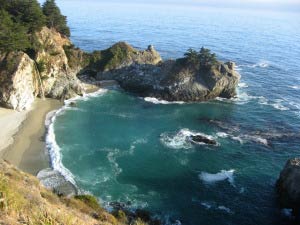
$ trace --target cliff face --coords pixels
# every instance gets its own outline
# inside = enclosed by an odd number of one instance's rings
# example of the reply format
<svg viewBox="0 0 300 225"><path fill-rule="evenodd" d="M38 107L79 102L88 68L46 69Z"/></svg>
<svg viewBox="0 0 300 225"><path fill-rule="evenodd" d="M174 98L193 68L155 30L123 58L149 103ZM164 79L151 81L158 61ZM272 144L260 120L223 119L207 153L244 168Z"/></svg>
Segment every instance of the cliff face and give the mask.
<svg viewBox="0 0 300 225"><path fill-rule="evenodd" d="M17 110L23 110L29 108L33 102L35 97L40 93L40 89L41 85L38 72L36 68L35 63L29 56L22 52L15 52L7 54L0 56L0 102L3 106Z"/></svg>
<svg viewBox="0 0 300 225"><path fill-rule="evenodd" d="M79 80L78 80L76 75L81 68L79 64L77 68L71 69L69 65L68 58L64 49L64 46L70 46L71 44L70 40L64 37L59 33L46 27L45 27L37 34L38 42L40 43L41 47L37 53L36 58L36 62L44 67L40 74L44 90L45 96L54 98L58 98L67 97L67 98L74 97L76 94L81 95L83 94L83 89Z"/></svg>
<svg viewBox="0 0 300 225"><path fill-rule="evenodd" d="M186 63L183 59L164 61L154 47L150 46L145 50L138 50L124 42L120 42L105 50L86 53L73 46L71 41L54 30L44 27L40 32L36 33L36 39L37 51L31 60L24 52L16 52L0 56L0 104L13 109L22 110L29 107L36 96L64 99L71 98L84 93L84 85L77 77L78 73L83 83L92 83L97 80L117 80L124 89L142 96L155 97L171 101L205 101L219 97L230 98L235 96L235 90L240 78L239 74L234 69L234 64L230 62L226 63L219 62L207 68L201 68L197 65Z"/></svg>
<svg viewBox="0 0 300 225"><path fill-rule="evenodd" d="M287 208L291 208L295 210L299 213L300 209L300 158L296 158L292 159L289 159L284 168L281 172L280 176L277 182L277 190L279 195L279 199L281 206Z"/></svg>
<svg viewBox="0 0 300 225"><path fill-rule="evenodd" d="M13 52L6 54L0 54L0 104L5 107L17 110L23 110L30 107L36 96L56 98L70 98L78 95L82 95L84 91L81 83L77 78L77 72L81 69L80 64L76 67L71 68L69 65L68 58L64 49L64 46L72 45L70 41L54 30L44 27L40 32L36 33L37 39L37 44L39 47L35 57L32 60L25 52Z"/></svg>

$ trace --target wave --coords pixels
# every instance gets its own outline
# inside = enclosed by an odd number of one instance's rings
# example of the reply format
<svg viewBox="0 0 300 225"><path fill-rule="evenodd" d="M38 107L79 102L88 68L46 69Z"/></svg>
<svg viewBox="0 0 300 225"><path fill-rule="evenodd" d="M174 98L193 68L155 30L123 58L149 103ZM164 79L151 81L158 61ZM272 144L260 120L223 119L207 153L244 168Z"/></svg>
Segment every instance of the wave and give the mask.
<svg viewBox="0 0 300 225"><path fill-rule="evenodd" d="M107 154L107 158L109 162L110 162L112 166L112 170L113 170L116 177L118 174L122 173L122 170L116 160L117 160L117 153L118 155L120 151L118 149L114 149L116 150L111 151Z"/></svg>
<svg viewBox="0 0 300 225"><path fill-rule="evenodd" d="M270 102L270 101L264 98L263 98L259 100L259 104L264 105L272 106L273 108L283 111L290 110L290 109L282 104L282 102L285 100L279 99L275 99L274 102Z"/></svg>
<svg viewBox="0 0 300 225"><path fill-rule="evenodd" d="M62 160L60 152L60 148L56 141L56 139L54 125L57 116L61 115L67 110L72 109L72 107L70 107L71 102L77 101L80 100L86 100L91 97L95 97L105 93L108 91L105 89L99 89L99 90L93 93L86 94L83 96L78 96L74 98L67 100L64 101L65 105L59 109L54 111L49 112L46 116L45 124L46 130L46 150L49 152L51 165L52 169L58 171L64 178L75 186L76 186L76 181L75 183L74 175L62 164Z"/></svg>
<svg viewBox="0 0 300 225"><path fill-rule="evenodd" d="M269 141L265 138L261 136L257 135L243 134L244 135L234 136L234 135L223 132L218 132L216 133L217 137L224 138L228 138L228 137L232 139L233 140L237 141L241 144L245 144L243 143L249 141L255 142L266 146L269 146Z"/></svg>
<svg viewBox="0 0 300 225"><path fill-rule="evenodd" d="M163 144L169 148L176 149L188 149L193 148L193 145L190 139L191 136L195 136L200 135L205 137L209 139L213 139L213 137L209 135L203 134L204 133L190 131L189 129L181 129L179 132L174 135L173 133L173 135L169 133L164 133L160 135L160 140ZM205 145L205 143L198 143L196 144L201 144Z"/></svg>
<svg viewBox="0 0 300 225"><path fill-rule="evenodd" d="M164 100L160 100L156 98L152 97L146 97L145 96L144 101L153 103L154 104L182 104L186 103L182 101L175 101L171 102Z"/></svg>
<svg viewBox="0 0 300 225"><path fill-rule="evenodd" d="M260 60L260 61L254 64L249 64L239 65L242 67L255 68L259 67L260 68L266 68L270 66L270 62L266 60Z"/></svg>
<svg viewBox="0 0 300 225"><path fill-rule="evenodd" d="M238 86L240 88L245 88L249 87L247 84L242 82L243 83L239 83Z"/></svg>
<svg viewBox="0 0 300 225"><path fill-rule="evenodd" d="M229 170L222 170L219 172L214 174L205 172L201 172L199 175L199 178L204 182L207 184L214 184L214 183L226 180L232 185L234 185L234 175L233 177L235 170L233 169Z"/></svg>
<svg viewBox="0 0 300 225"><path fill-rule="evenodd" d="M46 138L46 148L48 151L50 156L51 164L51 165L53 169L58 171L64 176L66 180L70 182L74 185L76 185L73 174L66 168L63 166L60 152L60 148L56 141L56 139L54 129L54 123L57 116L61 114L64 109L64 107L56 111L53 111L47 114L46 121L45 123L47 131Z"/></svg>
<svg viewBox="0 0 300 225"><path fill-rule="evenodd" d="M287 86L289 87L296 90L300 90L300 85L296 85L292 86Z"/></svg>
<svg viewBox="0 0 300 225"><path fill-rule="evenodd" d="M223 205L218 206L216 203L212 202L202 201L201 203L200 201L201 207L202 205L205 209L209 210L213 209L211 210L216 210L223 211L229 214L233 214L233 211L229 208Z"/></svg>

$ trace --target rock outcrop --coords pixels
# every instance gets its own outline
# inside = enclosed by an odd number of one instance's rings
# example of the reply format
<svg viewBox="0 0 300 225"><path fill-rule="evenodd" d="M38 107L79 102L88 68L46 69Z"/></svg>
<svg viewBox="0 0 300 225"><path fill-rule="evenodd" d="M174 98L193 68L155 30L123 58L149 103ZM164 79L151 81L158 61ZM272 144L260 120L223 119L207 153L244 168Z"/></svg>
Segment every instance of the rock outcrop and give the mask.
<svg viewBox="0 0 300 225"><path fill-rule="evenodd" d="M124 42L120 42L105 50L86 53L73 46L69 39L52 29L45 27L35 34L37 49L27 54L23 52L16 52L0 55L0 104L6 107L21 110L29 108L36 96L60 99L67 99L83 94L86 86L82 83L96 84L104 80L116 80L122 88L130 92L136 93L141 96L154 97L170 101L205 101L219 97L230 98L236 95L235 90L240 78L239 74L234 70L234 63L227 63L217 62L207 68L188 62L183 59L163 61L160 55L151 45L145 50L138 50ZM82 80L77 79L78 74Z"/></svg>
<svg viewBox="0 0 300 225"><path fill-rule="evenodd" d="M240 76L234 69L234 63L230 62L224 63L220 62L208 68L200 68L193 64L184 62L184 59L180 59L176 60L171 60L154 64L140 64L134 63L129 66L109 71L99 71L96 78L100 80L113 79L119 82L122 88L128 91L136 93L139 95L153 97L170 101L184 101L188 102L195 101L204 101L216 98L217 97L230 98L236 96L236 88L239 82Z"/></svg>
<svg viewBox="0 0 300 225"><path fill-rule="evenodd" d="M160 54L155 50L153 46L150 45L146 50L139 50L134 48L128 44L124 42L118 42L109 48L105 50L99 51L95 51L90 54L85 54L84 61L85 59L85 68L83 72L96 75L99 72L107 72L117 70L131 66L132 64L136 64L141 65L146 64L155 65L162 61Z"/></svg>
<svg viewBox="0 0 300 225"><path fill-rule="evenodd" d="M20 111L29 108L38 94L40 94L41 81L39 78L39 74L36 68L35 63L28 55L22 52L11 52L13 53L4 54L0 55L0 103L2 106Z"/></svg>
<svg viewBox="0 0 300 225"><path fill-rule="evenodd" d="M72 57L72 63L76 65L71 67L69 64L69 59L65 51L66 47L72 45L69 39L52 29L45 27L41 31L36 33L36 45L39 46L37 51L30 58L29 55L23 52L13 52L5 54L0 54L0 104L5 107L20 110L28 109L33 102L36 96L63 99L71 98L84 93L84 89L80 81L77 77L77 73L82 69L81 64L83 52L79 50L77 51L77 55Z"/></svg>
<svg viewBox="0 0 300 225"><path fill-rule="evenodd" d="M69 65L69 60L65 51L66 46L71 46L70 40L63 36L59 33L52 29L45 27L40 31L36 35L37 39L41 46L36 54L35 61L43 67L42 71L39 72L41 77L45 95L46 97L57 98L69 98L74 97L77 95L82 95L84 91L82 87L81 83L77 78L77 74L81 69L80 62L75 66L71 68Z"/></svg>
<svg viewBox="0 0 300 225"><path fill-rule="evenodd" d="M281 173L276 185L278 194L279 194L279 200L281 207L285 208L289 208L293 209L293 211L294 215L299 217L300 207L300 158L289 159Z"/></svg>

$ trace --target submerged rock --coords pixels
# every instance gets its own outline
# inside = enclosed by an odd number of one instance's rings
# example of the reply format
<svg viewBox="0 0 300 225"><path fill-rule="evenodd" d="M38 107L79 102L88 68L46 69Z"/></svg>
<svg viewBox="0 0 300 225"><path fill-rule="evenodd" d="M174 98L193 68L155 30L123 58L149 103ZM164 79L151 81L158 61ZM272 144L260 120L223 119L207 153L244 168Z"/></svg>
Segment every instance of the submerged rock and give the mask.
<svg viewBox="0 0 300 225"><path fill-rule="evenodd" d="M46 168L48 169L41 170L37 175L37 177L43 185L47 189L52 191L59 195L68 196L73 196L78 194L77 188L70 182L66 180L64 176L63 176L57 171L50 168Z"/></svg>
<svg viewBox="0 0 300 225"><path fill-rule="evenodd" d="M299 211L300 213L300 158L289 159L285 166L283 170L281 171L280 176L277 182L276 186L279 197L279 202L282 208L289 208L293 209L293 213L296 217L300 218Z"/></svg>
<svg viewBox="0 0 300 225"><path fill-rule="evenodd" d="M192 135L194 136L190 136L190 138L192 142L202 144L202 143L211 145L215 145L218 143L214 140L209 138L202 135Z"/></svg>

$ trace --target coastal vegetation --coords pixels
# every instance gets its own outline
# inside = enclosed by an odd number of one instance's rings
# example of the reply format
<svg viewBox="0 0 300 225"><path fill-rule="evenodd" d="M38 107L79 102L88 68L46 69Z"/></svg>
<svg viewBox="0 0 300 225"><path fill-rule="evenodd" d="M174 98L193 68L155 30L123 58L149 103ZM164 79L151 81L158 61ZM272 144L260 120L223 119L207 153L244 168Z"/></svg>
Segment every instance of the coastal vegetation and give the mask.
<svg viewBox="0 0 300 225"><path fill-rule="evenodd" d="M67 25L66 17L62 15L54 0L47 0L41 7L37 0L13 0L9 1L5 0L0 0L0 51L4 52L19 51L24 51L30 54L35 51L40 47L37 43L36 32L40 31L45 26L53 28L62 34L69 37L70 35L70 30Z"/></svg>
<svg viewBox="0 0 300 225"><path fill-rule="evenodd" d="M95 197L88 195L80 195L72 197L59 196L41 186L37 178L33 176L20 171L10 164L0 160L0 222L6 224L16 224L41 225L75 225L80 224L93 225L97 224L116 225L124 225L128 224L143 225L148 224L137 216L134 219L131 215L130 218L123 210L118 210L110 214L100 205Z"/></svg>
<svg viewBox="0 0 300 225"><path fill-rule="evenodd" d="M210 49L209 49L202 47L199 52L191 48L188 49L186 53L184 53L184 58L181 60L185 63L187 63L194 66L198 69L200 68L203 69L208 69L217 64L218 64L217 58L215 53L211 53Z"/></svg>

